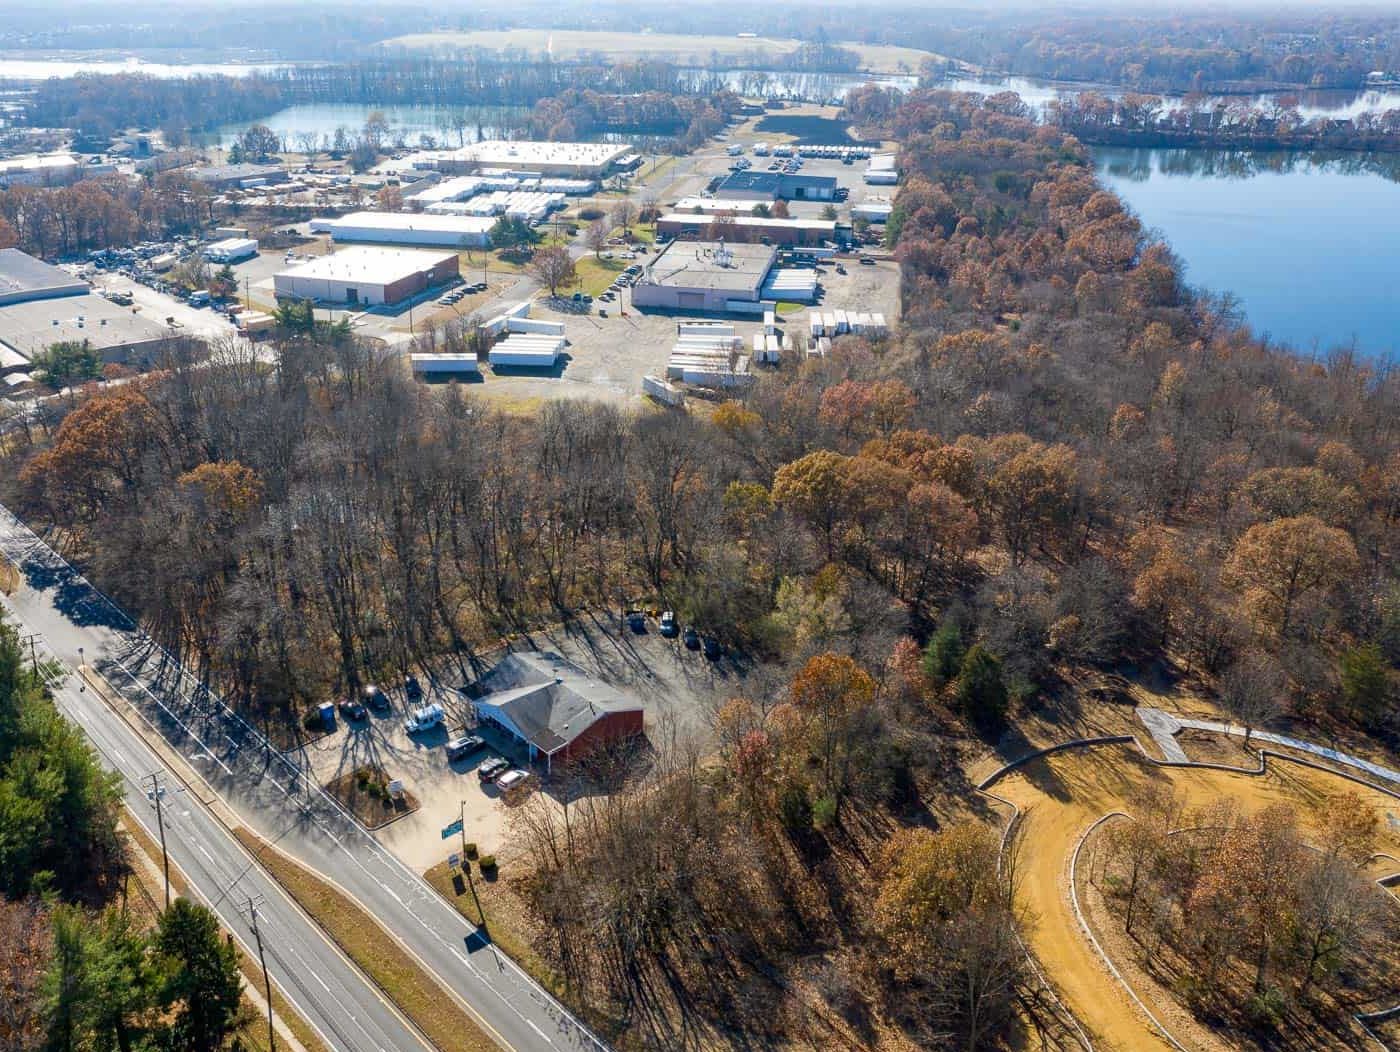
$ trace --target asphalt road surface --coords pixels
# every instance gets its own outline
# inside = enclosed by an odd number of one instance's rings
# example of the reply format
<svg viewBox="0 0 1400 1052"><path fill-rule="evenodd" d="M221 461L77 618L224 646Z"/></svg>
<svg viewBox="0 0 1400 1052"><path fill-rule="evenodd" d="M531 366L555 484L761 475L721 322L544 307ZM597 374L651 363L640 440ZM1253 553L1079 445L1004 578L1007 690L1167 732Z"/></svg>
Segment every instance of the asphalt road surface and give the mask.
<svg viewBox="0 0 1400 1052"><path fill-rule="evenodd" d="M314 783L298 756L281 754L255 729L200 685L116 607L5 508L0 507L0 551L19 566L25 583L4 604L26 634L36 635L42 648L70 669L84 662L100 673L190 764L242 822L334 883L365 907L431 972L504 1048L516 1050L601 1050L607 1048L568 1012L422 880L394 857ZM274 930L281 958L268 962L279 985L336 1049L395 1052L423 1047L420 1036L380 998L365 978L319 934L196 799L183 808L177 795L166 829L171 852L205 900L234 912L224 918L239 935L248 935L248 922L237 913L237 897L263 896L259 912L265 935ZM60 702L138 796L138 814L153 810L139 782L161 766L139 738L93 694L72 684L59 689Z"/></svg>

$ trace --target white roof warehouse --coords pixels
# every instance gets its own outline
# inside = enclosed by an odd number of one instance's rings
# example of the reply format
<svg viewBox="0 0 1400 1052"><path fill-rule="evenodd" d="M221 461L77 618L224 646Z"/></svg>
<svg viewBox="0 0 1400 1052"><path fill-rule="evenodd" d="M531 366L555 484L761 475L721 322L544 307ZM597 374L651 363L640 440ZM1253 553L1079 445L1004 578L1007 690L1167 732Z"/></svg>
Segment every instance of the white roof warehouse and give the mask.
<svg viewBox="0 0 1400 1052"><path fill-rule="evenodd" d="M458 255L453 251L429 251L389 247L351 246L274 275L274 289L279 298L308 299L328 303L395 304L424 290L447 283L459 274Z"/></svg>

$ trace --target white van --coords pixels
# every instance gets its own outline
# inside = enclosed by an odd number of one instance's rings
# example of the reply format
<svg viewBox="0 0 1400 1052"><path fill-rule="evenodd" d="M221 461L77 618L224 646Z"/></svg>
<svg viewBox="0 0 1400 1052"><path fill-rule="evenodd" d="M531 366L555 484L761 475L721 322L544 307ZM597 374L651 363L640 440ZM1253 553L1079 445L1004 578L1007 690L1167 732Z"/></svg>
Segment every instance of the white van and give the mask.
<svg viewBox="0 0 1400 1052"><path fill-rule="evenodd" d="M445 721L445 713L443 707L439 704L434 703L413 710L404 721L404 728L407 733L411 734L432 728Z"/></svg>

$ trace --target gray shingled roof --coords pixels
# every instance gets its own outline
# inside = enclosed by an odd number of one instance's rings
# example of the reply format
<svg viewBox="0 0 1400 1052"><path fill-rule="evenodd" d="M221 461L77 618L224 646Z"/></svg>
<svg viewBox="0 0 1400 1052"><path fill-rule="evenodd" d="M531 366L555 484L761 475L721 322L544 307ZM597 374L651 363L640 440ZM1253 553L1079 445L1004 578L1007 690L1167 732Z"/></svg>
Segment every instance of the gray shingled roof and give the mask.
<svg viewBox="0 0 1400 1052"><path fill-rule="evenodd" d="M509 654L471 688L470 693L478 706L497 708L519 729L525 740L547 755L557 752L603 716L620 712L641 711L642 707L557 654L537 651L523 651Z"/></svg>

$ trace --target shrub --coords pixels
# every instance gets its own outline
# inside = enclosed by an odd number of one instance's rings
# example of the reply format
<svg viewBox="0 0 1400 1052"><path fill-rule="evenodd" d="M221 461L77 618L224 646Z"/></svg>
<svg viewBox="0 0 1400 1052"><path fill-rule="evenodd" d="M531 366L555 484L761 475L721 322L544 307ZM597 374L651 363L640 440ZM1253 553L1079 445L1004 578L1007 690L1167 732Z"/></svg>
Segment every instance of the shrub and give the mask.
<svg viewBox="0 0 1400 1052"><path fill-rule="evenodd" d="M322 717L318 711L313 710L304 716L302 722L304 729L311 731L318 731L323 729Z"/></svg>
<svg viewBox="0 0 1400 1052"><path fill-rule="evenodd" d="M580 208L578 215L581 220L588 221L594 221L603 218L605 213L603 209L592 206Z"/></svg>
<svg viewBox="0 0 1400 1052"><path fill-rule="evenodd" d="M940 687L955 678L960 671L965 651L959 626L956 622L950 620L941 625L930 639L925 649L923 660L924 673L932 683Z"/></svg>
<svg viewBox="0 0 1400 1052"><path fill-rule="evenodd" d="M791 834L802 834L810 831L813 823L813 813L805 788L800 785L790 785L783 792L779 801L779 816L784 828Z"/></svg>
<svg viewBox="0 0 1400 1052"><path fill-rule="evenodd" d="M494 870L498 867L494 854L488 854L482 855L479 861L479 868L484 872Z"/></svg>
<svg viewBox="0 0 1400 1052"><path fill-rule="evenodd" d="M959 706L971 723L983 730L994 730L1000 728L1004 722L1009 702L1008 693L1002 677L1001 661L979 645L969 650L963 661L957 682L956 695Z"/></svg>
<svg viewBox="0 0 1400 1052"><path fill-rule="evenodd" d="M469 842L465 844L464 853L466 858L473 859L477 857L477 846L475 843Z"/></svg>
<svg viewBox="0 0 1400 1052"><path fill-rule="evenodd" d="M811 810L812 823L819 829L826 829L833 825L837 816L837 801L831 796L821 796L813 802Z"/></svg>

